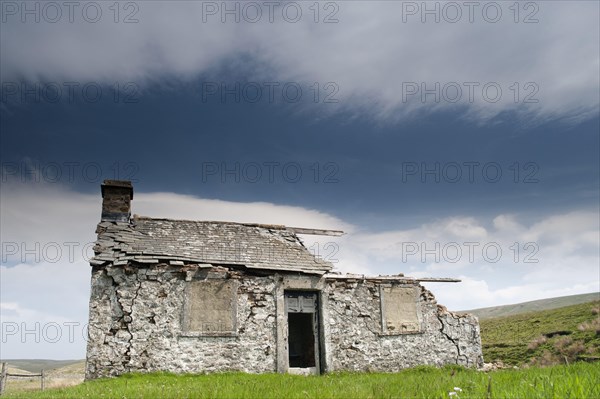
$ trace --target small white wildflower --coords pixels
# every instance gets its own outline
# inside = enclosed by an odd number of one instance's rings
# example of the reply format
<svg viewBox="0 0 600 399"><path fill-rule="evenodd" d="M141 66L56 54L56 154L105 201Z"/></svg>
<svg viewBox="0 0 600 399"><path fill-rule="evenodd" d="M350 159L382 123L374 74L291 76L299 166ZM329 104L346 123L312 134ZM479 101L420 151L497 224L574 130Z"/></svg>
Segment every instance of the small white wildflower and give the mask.
<svg viewBox="0 0 600 399"><path fill-rule="evenodd" d="M455 392L449 392L449 396L457 395L457 393Z"/></svg>
<svg viewBox="0 0 600 399"><path fill-rule="evenodd" d="M454 387L454 391L461 392L462 392L462 389L459 387Z"/></svg>

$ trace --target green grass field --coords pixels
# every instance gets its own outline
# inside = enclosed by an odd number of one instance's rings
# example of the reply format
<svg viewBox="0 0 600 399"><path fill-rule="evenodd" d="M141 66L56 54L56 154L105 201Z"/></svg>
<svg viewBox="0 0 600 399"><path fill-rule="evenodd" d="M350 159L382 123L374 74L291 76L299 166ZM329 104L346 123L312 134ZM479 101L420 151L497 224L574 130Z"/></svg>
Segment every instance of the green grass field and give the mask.
<svg viewBox="0 0 600 399"><path fill-rule="evenodd" d="M579 363L574 365L520 370L504 370L486 373L455 367L441 368L421 367L396 373L346 373L307 377L277 374L253 375L234 373L204 375L134 374L111 379L103 379L87 382L74 387L37 392L17 392L7 395L8 398L207 398L377 398L539 398L600 398L600 386L597 382L600 371L600 364Z"/></svg>
<svg viewBox="0 0 600 399"><path fill-rule="evenodd" d="M533 364L546 365L571 362L585 358L600 358L600 301L569 306L557 309L526 313L517 315L484 320L480 321L484 358L486 362L500 360L506 364L513 365Z"/></svg>

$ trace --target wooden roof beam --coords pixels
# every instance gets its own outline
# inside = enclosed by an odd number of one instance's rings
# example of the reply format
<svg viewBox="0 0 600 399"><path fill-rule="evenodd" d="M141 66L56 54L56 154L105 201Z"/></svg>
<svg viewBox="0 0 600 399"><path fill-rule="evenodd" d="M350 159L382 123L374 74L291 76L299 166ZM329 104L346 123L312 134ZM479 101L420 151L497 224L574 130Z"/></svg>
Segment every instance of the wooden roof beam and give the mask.
<svg viewBox="0 0 600 399"><path fill-rule="evenodd" d="M327 236L341 236L345 234L343 231L337 230L315 229L296 227L286 227L286 229L295 233L298 234L320 235Z"/></svg>

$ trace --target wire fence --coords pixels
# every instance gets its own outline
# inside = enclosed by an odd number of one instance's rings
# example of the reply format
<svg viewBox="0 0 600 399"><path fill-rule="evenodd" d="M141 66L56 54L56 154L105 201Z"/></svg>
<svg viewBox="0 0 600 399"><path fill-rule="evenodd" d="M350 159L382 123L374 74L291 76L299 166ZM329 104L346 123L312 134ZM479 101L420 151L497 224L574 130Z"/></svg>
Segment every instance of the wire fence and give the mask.
<svg viewBox="0 0 600 399"><path fill-rule="evenodd" d="M24 378L31 378L40 377L40 387L42 391L45 389L45 379L46 377L43 369L37 374L33 373L29 374L15 373L9 373L6 362L3 362L0 374L0 395L2 395L5 390L7 382L9 377Z"/></svg>

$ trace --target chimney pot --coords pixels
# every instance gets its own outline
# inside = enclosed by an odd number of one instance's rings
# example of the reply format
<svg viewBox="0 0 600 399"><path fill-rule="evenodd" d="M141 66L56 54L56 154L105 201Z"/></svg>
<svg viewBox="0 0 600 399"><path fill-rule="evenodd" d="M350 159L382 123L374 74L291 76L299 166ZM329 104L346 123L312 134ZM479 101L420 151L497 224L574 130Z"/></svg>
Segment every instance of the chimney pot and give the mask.
<svg viewBox="0 0 600 399"><path fill-rule="evenodd" d="M131 201L133 198L133 187L131 181L117 180L105 180L101 186L101 191L103 199L101 221L123 222L129 222L131 214Z"/></svg>

